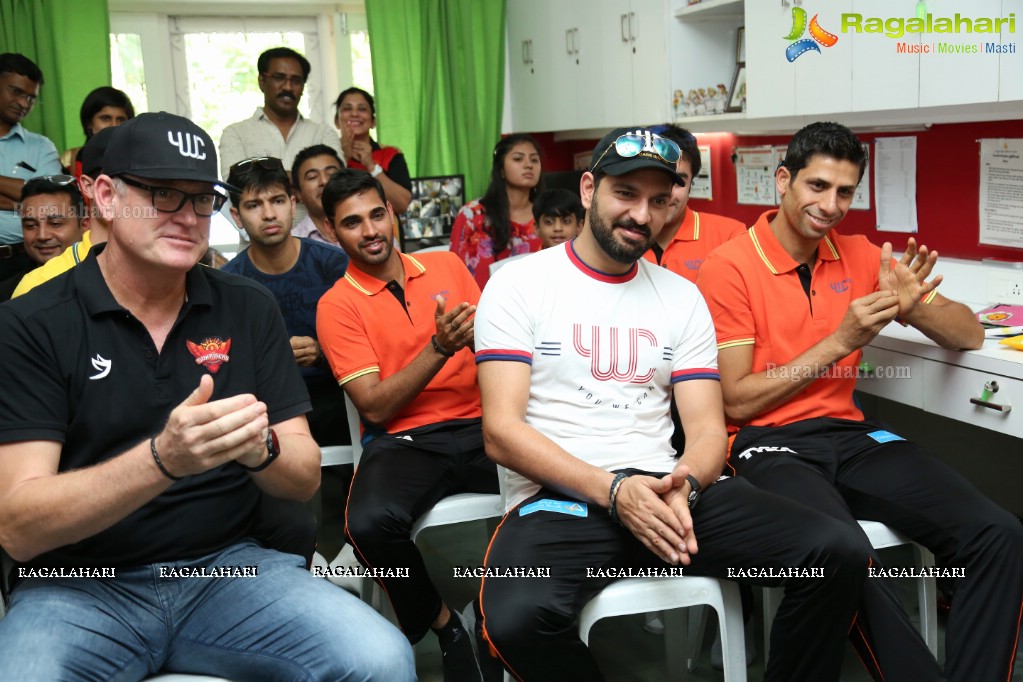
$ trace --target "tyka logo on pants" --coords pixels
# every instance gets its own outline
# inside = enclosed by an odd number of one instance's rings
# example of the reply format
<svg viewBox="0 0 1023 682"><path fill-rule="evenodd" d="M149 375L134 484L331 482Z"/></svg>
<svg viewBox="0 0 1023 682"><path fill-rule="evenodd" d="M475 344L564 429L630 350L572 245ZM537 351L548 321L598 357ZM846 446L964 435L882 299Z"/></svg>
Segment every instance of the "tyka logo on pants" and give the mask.
<svg viewBox="0 0 1023 682"><path fill-rule="evenodd" d="M202 160L206 159L206 152L204 151L205 141L197 135L187 133L167 131L167 134L169 143L177 147L181 156ZM177 139L173 136L176 134Z"/></svg>
<svg viewBox="0 0 1023 682"><path fill-rule="evenodd" d="M642 374L638 373L640 340L646 341L652 347L656 348L658 344L655 335L650 331L645 329L591 326L587 335L582 324L573 324L573 347L580 356L591 359L591 374L597 381L617 381L638 384L647 383L654 375L656 369L650 368ZM623 349L626 344L627 350Z"/></svg>

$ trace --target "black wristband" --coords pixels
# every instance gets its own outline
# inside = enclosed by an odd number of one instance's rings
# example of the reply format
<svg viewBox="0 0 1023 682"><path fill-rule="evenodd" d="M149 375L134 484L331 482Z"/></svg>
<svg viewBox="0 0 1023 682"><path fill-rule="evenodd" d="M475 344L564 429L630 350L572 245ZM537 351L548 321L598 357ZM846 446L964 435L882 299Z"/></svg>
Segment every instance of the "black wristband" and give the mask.
<svg viewBox="0 0 1023 682"><path fill-rule="evenodd" d="M162 462L158 454L155 442L156 435L150 439L150 450L153 458L160 471L168 478L173 481L178 481L182 479L182 477L176 476L170 473L169 471Z"/></svg>
<svg viewBox="0 0 1023 682"><path fill-rule="evenodd" d="M454 352L449 352L442 348L437 340L436 334L431 337L431 343L435 351L446 358L450 358L454 356Z"/></svg>
<svg viewBox="0 0 1023 682"><path fill-rule="evenodd" d="M628 476L626 473L620 472L615 475L609 490L609 503L608 512L611 519L616 523L620 525L624 525L618 516L616 504L618 492L621 485Z"/></svg>

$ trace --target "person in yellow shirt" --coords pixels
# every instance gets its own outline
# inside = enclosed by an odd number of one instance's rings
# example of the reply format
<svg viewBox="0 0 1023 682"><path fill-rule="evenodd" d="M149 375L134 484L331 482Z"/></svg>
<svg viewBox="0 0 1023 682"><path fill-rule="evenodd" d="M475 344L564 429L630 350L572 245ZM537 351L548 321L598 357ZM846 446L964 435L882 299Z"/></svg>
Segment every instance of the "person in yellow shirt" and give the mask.
<svg viewBox="0 0 1023 682"><path fill-rule="evenodd" d="M103 157L114 128L107 128L99 131L88 140L79 155L82 162L82 173L79 179L79 187L88 204L91 215L90 228L82 234L82 239L69 247L61 254L25 275L14 291L12 298L16 298L27 293L37 286L71 269L84 259L94 244L106 243L109 230L109 222L92 209L93 201L93 185L96 178L103 172Z"/></svg>

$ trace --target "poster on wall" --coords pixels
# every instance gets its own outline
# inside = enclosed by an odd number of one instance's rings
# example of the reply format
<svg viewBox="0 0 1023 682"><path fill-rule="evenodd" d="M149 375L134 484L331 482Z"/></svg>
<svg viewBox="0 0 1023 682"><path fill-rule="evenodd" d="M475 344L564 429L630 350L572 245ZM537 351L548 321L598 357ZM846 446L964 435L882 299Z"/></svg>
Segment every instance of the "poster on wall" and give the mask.
<svg viewBox="0 0 1023 682"><path fill-rule="evenodd" d="M916 191L917 161L917 138L913 136L878 138L875 142L875 174L877 231L916 233L918 229Z"/></svg>
<svg viewBox="0 0 1023 682"><path fill-rule="evenodd" d="M713 199L711 166L711 150L710 146L702 146L698 146L701 162L701 170L697 176L693 178L689 196L692 198L709 200Z"/></svg>
<svg viewBox="0 0 1023 682"><path fill-rule="evenodd" d="M980 167L979 244L1023 248L1023 139L981 139L980 144L981 161Z"/></svg>
<svg viewBox="0 0 1023 682"><path fill-rule="evenodd" d="M736 170L737 200L738 204L776 206L777 200L774 175L780 157L774 147L740 147L735 150L736 156L735 166Z"/></svg>
<svg viewBox="0 0 1023 682"><path fill-rule="evenodd" d="M858 210L870 210L870 172L871 152L869 143L862 143L862 147L866 156L867 164L862 179L857 188L850 206L851 209Z"/></svg>

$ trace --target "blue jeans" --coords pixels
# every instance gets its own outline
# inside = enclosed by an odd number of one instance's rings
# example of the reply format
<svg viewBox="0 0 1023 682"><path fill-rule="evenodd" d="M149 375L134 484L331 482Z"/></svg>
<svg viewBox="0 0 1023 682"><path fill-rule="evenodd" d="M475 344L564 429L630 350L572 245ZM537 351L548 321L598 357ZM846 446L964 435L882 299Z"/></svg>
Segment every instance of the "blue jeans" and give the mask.
<svg viewBox="0 0 1023 682"><path fill-rule="evenodd" d="M236 680L376 680L395 682L415 679L413 652L404 636L371 608L339 588L306 572L300 557L265 549L248 540L198 559L117 570L116 578L23 578L13 589L10 610L0 622L0 680L52 681L73 680L123 681L143 679L159 671L214 675ZM256 577L171 577L185 567L256 567Z"/></svg>

